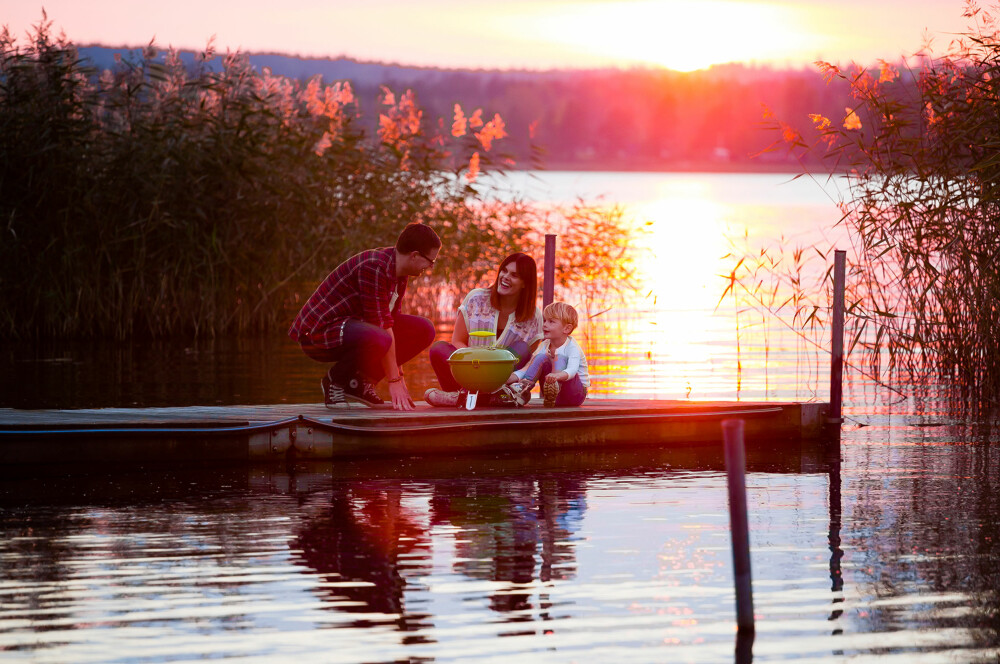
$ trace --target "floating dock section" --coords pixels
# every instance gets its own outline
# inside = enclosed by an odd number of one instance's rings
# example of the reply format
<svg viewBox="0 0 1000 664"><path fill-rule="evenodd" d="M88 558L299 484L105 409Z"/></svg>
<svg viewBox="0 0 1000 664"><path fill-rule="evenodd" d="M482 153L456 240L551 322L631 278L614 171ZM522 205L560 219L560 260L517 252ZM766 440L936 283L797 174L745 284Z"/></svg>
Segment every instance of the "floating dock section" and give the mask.
<svg viewBox="0 0 1000 664"><path fill-rule="evenodd" d="M250 463L287 459L338 459L578 449L603 449L722 445L721 421L742 418L748 447L762 444L771 448L836 437L829 427L827 403L654 401L648 400L589 400L579 408L545 408L535 403L519 409L486 408L473 411L433 408L419 401L416 411L400 412L387 407L343 406L328 410L320 404L172 408L64 410L0 410L0 464L8 468L40 464L241 462Z"/></svg>

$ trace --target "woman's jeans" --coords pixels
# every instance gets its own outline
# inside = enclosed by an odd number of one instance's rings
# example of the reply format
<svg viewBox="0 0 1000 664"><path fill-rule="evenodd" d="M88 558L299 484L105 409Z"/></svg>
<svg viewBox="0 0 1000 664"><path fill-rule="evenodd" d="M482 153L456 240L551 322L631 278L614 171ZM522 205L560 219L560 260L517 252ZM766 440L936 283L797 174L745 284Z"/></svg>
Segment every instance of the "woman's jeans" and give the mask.
<svg viewBox="0 0 1000 664"><path fill-rule="evenodd" d="M430 348L429 354L432 367L443 391L452 392L462 388L454 378L447 360L457 348L449 342L443 341L436 341ZM515 369L519 369L526 364L530 357L527 344L522 341L517 341L508 348L518 359L515 365Z"/></svg>
<svg viewBox="0 0 1000 664"><path fill-rule="evenodd" d="M388 331L377 326L355 319L349 319L345 324L342 344L334 349L311 345L308 339L300 340L302 348L307 356L319 362L334 363L327 374L331 381L343 386L353 377L359 374L375 385L385 376L381 362L393 341ZM393 331L397 366L401 366L424 350L434 340L435 332L432 322L424 317L395 313Z"/></svg>
<svg viewBox="0 0 1000 664"><path fill-rule="evenodd" d="M533 382L544 381L547 375L552 372L565 370L567 362L566 358L557 356L555 369L547 354L539 353L533 357L525 372L524 379ZM555 406L575 407L581 405L587 396L587 390L583 385L578 374L566 381L560 383L560 389L555 402Z"/></svg>

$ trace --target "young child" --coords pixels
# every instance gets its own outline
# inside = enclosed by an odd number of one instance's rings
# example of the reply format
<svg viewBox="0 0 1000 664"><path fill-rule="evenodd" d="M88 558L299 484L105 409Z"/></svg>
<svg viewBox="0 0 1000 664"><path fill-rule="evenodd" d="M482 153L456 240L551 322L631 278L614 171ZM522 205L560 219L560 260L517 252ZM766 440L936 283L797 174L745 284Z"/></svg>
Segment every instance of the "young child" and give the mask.
<svg viewBox="0 0 1000 664"><path fill-rule="evenodd" d="M510 375L506 383L518 392L524 404L530 397L530 392L536 381L541 380L545 407L560 406L575 407L581 405L586 397L589 386L589 376L586 358L579 344L570 336L578 323L578 316L575 309L564 302L553 302L544 308L542 328L544 339L526 366Z"/></svg>

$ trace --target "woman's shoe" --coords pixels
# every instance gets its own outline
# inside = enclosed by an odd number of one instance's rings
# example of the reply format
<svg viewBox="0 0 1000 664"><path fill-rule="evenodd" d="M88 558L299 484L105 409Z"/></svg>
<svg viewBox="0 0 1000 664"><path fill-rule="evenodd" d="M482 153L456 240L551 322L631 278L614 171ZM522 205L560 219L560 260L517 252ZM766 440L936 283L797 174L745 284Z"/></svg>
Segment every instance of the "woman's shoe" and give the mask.
<svg viewBox="0 0 1000 664"><path fill-rule="evenodd" d="M434 407L457 407L459 400L459 392L446 392L438 388L430 388L425 391L424 396L425 402Z"/></svg>
<svg viewBox="0 0 1000 664"><path fill-rule="evenodd" d="M560 383L557 381L546 381L543 386L542 391L544 399L543 403L544 407L554 407L556 404L556 400L560 391Z"/></svg>

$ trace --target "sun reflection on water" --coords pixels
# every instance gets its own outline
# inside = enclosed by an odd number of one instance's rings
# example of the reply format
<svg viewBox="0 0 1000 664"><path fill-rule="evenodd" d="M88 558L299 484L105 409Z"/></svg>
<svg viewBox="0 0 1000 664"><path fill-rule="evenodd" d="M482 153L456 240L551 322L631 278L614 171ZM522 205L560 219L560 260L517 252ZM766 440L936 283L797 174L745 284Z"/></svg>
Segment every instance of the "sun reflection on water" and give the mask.
<svg viewBox="0 0 1000 664"><path fill-rule="evenodd" d="M606 198L627 207L627 220L635 229L632 255L637 271L636 289L621 302L601 305L586 313L576 336L583 344L592 370L592 397L682 399L825 399L828 358L804 339L737 293L723 294L735 262L734 247L772 244L780 236L803 244L823 239L822 228L834 222L838 213L824 193L799 191L816 184L791 182L785 175L720 175L709 178L690 174L639 174L623 187L615 179L594 178L617 189ZM575 303L573 292L557 292L557 297ZM560 174L546 176L559 183Z"/></svg>

